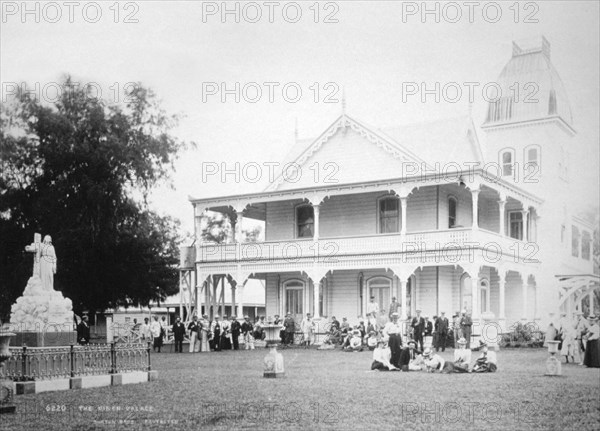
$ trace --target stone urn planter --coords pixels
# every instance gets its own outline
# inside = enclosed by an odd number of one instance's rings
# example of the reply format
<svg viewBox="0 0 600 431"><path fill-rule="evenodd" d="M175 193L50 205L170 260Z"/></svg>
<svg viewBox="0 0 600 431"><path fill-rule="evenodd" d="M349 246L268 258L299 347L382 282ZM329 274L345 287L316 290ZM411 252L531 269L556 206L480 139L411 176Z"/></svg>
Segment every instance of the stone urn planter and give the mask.
<svg viewBox="0 0 600 431"><path fill-rule="evenodd" d="M277 351L277 347L279 339L279 333L283 326L281 325L276 325L270 322L263 327L265 334L265 340L270 351L264 358L264 372L263 376L266 378L278 378L284 376L284 362L282 354Z"/></svg>

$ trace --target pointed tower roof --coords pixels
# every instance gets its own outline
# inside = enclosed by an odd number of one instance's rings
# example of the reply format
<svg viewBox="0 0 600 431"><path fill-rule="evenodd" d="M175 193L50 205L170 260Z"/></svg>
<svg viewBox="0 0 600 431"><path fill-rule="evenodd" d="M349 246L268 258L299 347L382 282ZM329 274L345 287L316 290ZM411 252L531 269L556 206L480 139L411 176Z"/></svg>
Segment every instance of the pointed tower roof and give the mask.
<svg viewBox="0 0 600 431"><path fill-rule="evenodd" d="M513 48L512 57L502 71L496 82L501 90L500 98L489 102L486 120L482 127L490 127L498 125L555 118L562 119L568 126L573 127L571 108L563 83L551 62L551 51L550 44L543 36L532 40L513 42ZM491 90L488 97L494 97Z"/></svg>

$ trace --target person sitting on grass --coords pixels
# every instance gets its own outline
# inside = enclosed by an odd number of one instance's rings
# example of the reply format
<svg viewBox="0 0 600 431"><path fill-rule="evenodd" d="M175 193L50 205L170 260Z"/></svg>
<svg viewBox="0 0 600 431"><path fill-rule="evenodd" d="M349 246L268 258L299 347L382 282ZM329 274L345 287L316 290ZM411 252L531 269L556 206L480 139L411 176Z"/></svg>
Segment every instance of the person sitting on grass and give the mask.
<svg viewBox="0 0 600 431"><path fill-rule="evenodd" d="M400 367L402 371L418 371L422 369L423 358L420 351L416 349L416 342L413 340L409 340L406 346L402 351L400 355Z"/></svg>
<svg viewBox="0 0 600 431"><path fill-rule="evenodd" d="M434 354L430 348L426 348L423 353L423 363L425 368L428 373L437 372L441 372L444 370L446 361L438 354Z"/></svg>
<svg viewBox="0 0 600 431"><path fill-rule="evenodd" d="M343 345L343 350L349 352L359 352L363 350L362 345L362 339L361 335L360 330L356 329L348 336L344 346Z"/></svg>
<svg viewBox="0 0 600 431"><path fill-rule="evenodd" d="M341 327L340 326L341 333L343 337L347 336L347 335L350 331L350 326L348 322L346 317L345 316L342 320Z"/></svg>
<svg viewBox="0 0 600 431"><path fill-rule="evenodd" d="M373 351L373 361L371 366L371 370L378 371L395 371L400 370L390 363L391 355L391 350L383 340L384 339L378 339L376 348Z"/></svg>
<svg viewBox="0 0 600 431"><path fill-rule="evenodd" d="M460 338L457 342L457 347L454 351L454 362L446 362L443 372L447 373L468 373L471 361L471 350L466 348L466 338Z"/></svg>
<svg viewBox="0 0 600 431"><path fill-rule="evenodd" d="M492 351L488 351L487 343L480 339L479 344L479 349L482 353L476 361L473 367L472 371L476 373L489 372L495 372L497 369L497 362L496 353Z"/></svg>
<svg viewBox="0 0 600 431"><path fill-rule="evenodd" d="M374 331L370 331L368 336L366 340L366 344L369 349L369 350L373 351L377 346L377 333L373 330Z"/></svg>

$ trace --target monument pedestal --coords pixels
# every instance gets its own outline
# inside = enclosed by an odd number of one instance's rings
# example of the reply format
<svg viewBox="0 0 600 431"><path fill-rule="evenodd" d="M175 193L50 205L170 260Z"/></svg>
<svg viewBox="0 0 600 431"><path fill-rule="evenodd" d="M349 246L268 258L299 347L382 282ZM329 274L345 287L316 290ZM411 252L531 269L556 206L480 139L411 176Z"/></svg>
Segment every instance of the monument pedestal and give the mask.
<svg viewBox="0 0 600 431"><path fill-rule="evenodd" d="M24 346L31 347L45 347L68 346L77 344L77 336L76 332L71 330L72 331L48 331L44 332L28 331L14 332L15 336L11 336L10 342L12 346L20 347Z"/></svg>

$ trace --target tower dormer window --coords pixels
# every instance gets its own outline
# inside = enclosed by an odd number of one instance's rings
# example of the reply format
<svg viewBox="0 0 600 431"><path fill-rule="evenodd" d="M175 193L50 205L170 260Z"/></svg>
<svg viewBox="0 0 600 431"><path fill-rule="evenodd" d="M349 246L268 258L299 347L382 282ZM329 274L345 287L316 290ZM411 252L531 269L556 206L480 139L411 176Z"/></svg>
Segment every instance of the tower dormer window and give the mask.
<svg viewBox="0 0 600 431"><path fill-rule="evenodd" d="M514 173L514 165L515 161L514 150L510 149L505 149L500 151L500 162L502 174L503 177L512 177Z"/></svg>
<svg viewBox="0 0 600 431"><path fill-rule="evenodd" d="M540 149L538 145L531 145L525 148L525 156L524 158L526 165L531 166L539 167L540 163Z"/></svg>

